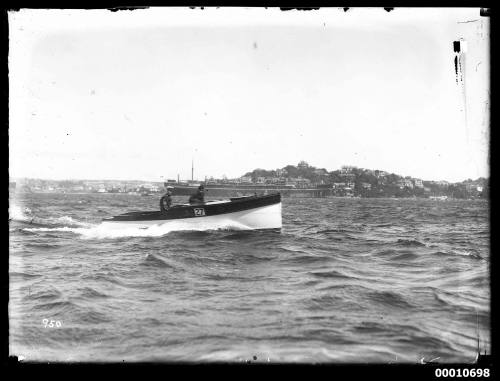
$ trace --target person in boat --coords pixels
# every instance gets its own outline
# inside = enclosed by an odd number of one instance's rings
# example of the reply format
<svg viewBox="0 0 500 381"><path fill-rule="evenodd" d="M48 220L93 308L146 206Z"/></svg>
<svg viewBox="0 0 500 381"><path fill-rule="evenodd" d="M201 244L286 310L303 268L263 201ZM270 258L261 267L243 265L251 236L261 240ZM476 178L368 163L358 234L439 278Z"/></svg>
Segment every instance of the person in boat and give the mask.
<svg viewBox="0 0 500 381"><path fill-rule="evenodd" d="M167 211L170 207L172 203L172 191L173 187L169 186L167 186L166 189L166 193L161 197L160 202L160 210L163 212Z"/></svg>
<svg viewBox="0 0 500 381"><path fill-rule="evenodd" d="M200 185L196 193L190 196L189 201L190 204L200 203L204 203L204 198L205 190L204 185Z"/></svg>

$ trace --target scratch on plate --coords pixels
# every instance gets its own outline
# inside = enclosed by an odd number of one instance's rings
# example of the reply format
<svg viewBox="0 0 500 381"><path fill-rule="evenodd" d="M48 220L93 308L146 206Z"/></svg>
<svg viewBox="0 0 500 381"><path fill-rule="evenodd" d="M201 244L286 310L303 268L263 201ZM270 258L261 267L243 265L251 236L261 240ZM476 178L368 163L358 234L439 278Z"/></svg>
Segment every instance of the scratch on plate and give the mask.
<svg viewBox="0 0 500 381"><path fill-rule="evenodd" d="M466 83L466 77L465 72L466 68L465 55L467 48L467 43L463 38L457 41L453 41L454 59L454 65L457 85L460 85L460 89L462 94L462 111L464 112L464 116L465 128L467 136L466 137L469 141L468 130L467 106Z"/></svg>

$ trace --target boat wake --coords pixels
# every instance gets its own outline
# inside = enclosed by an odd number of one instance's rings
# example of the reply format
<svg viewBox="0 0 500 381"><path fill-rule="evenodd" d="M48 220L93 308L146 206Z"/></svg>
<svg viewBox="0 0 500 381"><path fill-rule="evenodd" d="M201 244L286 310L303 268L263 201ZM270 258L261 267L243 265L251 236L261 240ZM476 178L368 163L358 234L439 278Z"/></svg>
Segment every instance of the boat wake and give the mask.
<svg viewBox="0 0 500 381"><path fill-rule="evenodd" d="M98 224L91 227L72 227L68 226L58 227L25 227L20 230L37 233L52 232L61 232L77 234L84 239L101 239L133 237L160 237L166 235L171 232L184 231L203 231L226 230L230 231L251 230L251 229L241 224L230 221L223 221L215 227L214 224L199 225L194 228L190 225L180 222L172 222L167 225L154 225L146 228L130 227L118 227L105 223Z"/></svg>
<svg viewBox="0 0 500 381"><path fill-rule="evenodd" d="M32 212L31 209L27 208L21 208L20 206L13 204L15 205L9 205L9 221L23 222L27 222L29 223L33 220L34 216L32 216Z"/></svg>
<svg viewBox="0 0 500 381"><path fill-rule="evenodd" d="M84 239L99 239L133 237L160 237L175 231L196 231L227 230L231 231L252 230L251 228L235 221L229 219L221 220L215 224L213 222L205 224L201 223L194 226L188 223L180 221L172 221L167 224L161 225L154 225L144 228L115 224L104 223L94 224L77 220L69 216L41 218L36 216L29 208L23 208L17 205L9 205L9 220L13 223L9 231L18 230L33 233L44 233L57 232L75 234Z"/></svg>
<svg viewBox="0 0 500 381"><path fill-rule="evenodd" d="M37 216L33 214L32 210L28 208L22 208L17 205L9 205L9 221L14 223L27 224L38 226L52 226L60 228L71 227L91 227L93 224L76 220L69 216L54 217L42 218Z"/></svg>

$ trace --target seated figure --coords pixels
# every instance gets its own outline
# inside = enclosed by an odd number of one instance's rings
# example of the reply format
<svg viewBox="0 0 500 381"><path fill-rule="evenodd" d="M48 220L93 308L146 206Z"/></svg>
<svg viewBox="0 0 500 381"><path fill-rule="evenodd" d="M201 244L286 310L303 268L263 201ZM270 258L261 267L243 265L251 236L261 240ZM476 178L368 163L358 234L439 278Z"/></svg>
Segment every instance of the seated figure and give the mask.
<svg viewBox="0 0 500 381"><path fill-rule="evenodd" d="M204 203L204 194L205 192L204 185L200 185L196 193L190 196L189 201L190 204Z"/></svg>
<svg viewBox="0 0 500 381"><path fill-rule="evenodd" d="M172 196L171 198L172 193L171 189L173 189L173 187L169 186L166 187L167 190L165 194L165 195L162 196L160 200L160 209L162 212L166 212L170 207L172 203Z"/></svg>

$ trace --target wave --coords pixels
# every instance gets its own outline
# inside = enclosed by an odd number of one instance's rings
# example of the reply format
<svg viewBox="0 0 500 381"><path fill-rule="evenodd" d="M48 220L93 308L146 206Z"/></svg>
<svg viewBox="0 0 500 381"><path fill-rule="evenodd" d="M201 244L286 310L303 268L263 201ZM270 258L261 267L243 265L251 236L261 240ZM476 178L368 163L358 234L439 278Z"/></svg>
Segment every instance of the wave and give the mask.
<svg viewBox="0 0 500 381"><path fill-rule="evenodd" d="M78 233L83 230L87 230L83 228L73 228L65 226L66 227L61 227L49 228L45 227L29 228L25 228L21 229L22 231L29 232L69 232Z"/></svg>
<svg viewBox="0 0 500 381"><path fill-rule="evenodd" d="M403 245L401 246L416 247L421 247L426 246L425 243L423 243L417 240L413 239L399 239L395 242L398 244Z"/></svg>
<svg viewBox="0 0 500 381"><path fill-rule="evenodd" d="M317 312L324 311L330 311L333 309L339 309L345 301L342 296L333 295L329 295L325 294L308 299L305 303L308 310Z"/></svg>
<svg viewBox="0 0 500 381"><path fill-rule="evenodd" d="M69 216L63 216L61 217L44 219L44 220L47 224L60 225L74 227L90 227L93 225L89 223L76 220Z"/></svg>
<svg viewBox="0 0 500 381"><path fill-rule="evenodd" d="M65 312L74 311L77 307L75 304L69 301L56 301L52 302L42 303L34 306L33 309L43 311L50 311L54 312L61 313L61 314Z"/></svg>
<svg viewBox="0 0 500 381"><path fill-rule="evenodd" d="M100 281L106 281L120 285L122 285L122 283L116 279L113 273L108 271L100 271L96 272L92 272L81 274L81 278L85 280Z"/></svg>
<svg viewBox="0 0 500 381"><path fill-rule="evenodd" d="M9 277L11 280L20 279L25 280L37 278L42 277L42 275L38 274L32 274L21 272L9 272Z"/></svg>
<svg viewBox="0 0 500 381"><path fill-rule="evenodd" d="M409 329L410 330L414 330L418 328L406 325L400 326L393 323L391 326L387 326L387 324L374 321L361 321L355 325L352 329L354 332L361 333L377 334L382 333L388 334L390 330L395 331L400 327L401 327L403 332L407 333Z"/></svg>
<svg viewBox="0 0 500 381"><path fill-rule="evenodd" d="M31 210L28 208L21 208L20 206L13 204L14 205L9 205L9 220L17 220L21 221L30 219L29 218L29 214L31 214ZM28 216L25 215L28 214Z"/></svg>
<svg viewBox="0 0 500 381"><path fill-rule="evenodd" d="M395 307L409 309L415 307L407 301L403 296L391 291L375 291L369 293L368 296L370 299L377 302L390 307Z"/></svg>
<svg viewBox="0 0 500 381"><path fill-rule="evenodd" d="M473 249L471 250L454 250L451 252L455 255L458 255L470 257L476 259L484 259L481 255L474 250Z"/></svg>
<svg viewBox="0 0 500 381"><path fill-rule="evenodd" d="M235 240L240 241L243 239L254 239L257 235L261 240L267 237L271 243L277 236L280 237L281 233L280 229L276 229L256 230L247 229L245 230L237 230L233 232L227 233L222 237L226 240Z"/></svg>
<svg viewBox="0 0 500 381"><path fill-rule="evenodd" d="M85 309L81 311L80 310L77 314L79 320L83 323L94 324L105 323L113 320L112 318L104 313L95 310L89 309Z"/></svg>
<svg viewBox="0 0 500 381"><path fill-rule="evenodd" d="M146 257L142 263L143 266L148 266L164 268L173 268L175 267L169 264L164 260L153 254L147 254Z"/></svg>
<svg viewBox="0 0 500 381"><path fill-rule="evenodd" d="M14 204L9 206L9 221L17 222L22 223L29 224L33 226L48 226L67 227L65 226L74 227L89 227L93 224L76 220L70 216L50 217L45 218L39 217L34 214L31 209L26 207L24 208Z"/></svg>
<svg viewBox="0 0 500 381"><path fill-rule="evenodd" d="M401 261L414 260L419 258L419 255L415 253L411 252L404 252L402 253L401 253L392 258L392 260L397 261Z"/></svg>
<svg viewBox="0 0 500 381"><path fill-rule="evenodd" d="M323 264L333 260L333 258L327 256L313 255L302 252L305 255L296 255L289 257L281 259L281 262L289 264L293 264L304 265L316 263L321 263ZM280 248L282 250L287 251L286 249Z"/></svg>
<svg viewBox="0 0 500 381"><path fill-rule="evenodd" d="M98 291L93 288L89 287L85 287L79 291L81 291L81 297L93 299L96 298L107 298L109 295L103 293Z"/></svg>
<svg viewBox="0 0 500 381"><path fill-rule="evenodd" d="M302 254L306 255L304 256L309 256L309 253L305 251L300 249L301 248L297 246L295 247L289 245L287 246L282 245L278 247L278 250L287 253L291 253L295 255Z"/></svg>
<svg viewBox="0 0 500 381"><path fill-rule="evenodd" d="M47 227L25 228L21 230L32 232L66 232L80 235L85 239L98 239L115 238L138 237L160 237L175 231L185 231L204 232L222 230L232 231L233 230L253 230L245 225L229 221L222 221L217 224L210 223L205 225L201 224L194 227L190 223L173 221L163 225L154 225L145 228L137 227L128 227L114 226L108 223L103 223L89 227L72 227L68 226L58 227Z"/></svg>
<svg viewBox="0 0 500 381"><path fill-rule="evenodd" d="M62 247L62 246L58 244L38 243L26 243L25 245L24 243L24 248L26 248L31 249L29 248L36 249L57 249Z"/></svg>
<svg viewBox="0 0 500 381"><path fill-rule="evenodd" d="M448 256L452 257L457 256L464 256L480 260L486 259L477 252L474 250L452 250L442 251L441 250L434 252L433 255L440 256Z"/></svg>
<svg viewBox="0 0 500 381"><path fill-rule="evenodd" d="M392 256L397 254L398 252L394 249L390 249L391 248L387 249L380 249L375 252L376 255L379 256Z"/></svg>
<svg viewBox="0 0 500 381"><path fill-rule="evenodd" d="M337 233L350 232L352 231L348 229L336 228L330 228L332 229L327 229L319 230L315 233L319 234L332 233Z"/></svg>
<svg viewBox="0 0 500 381"><path fill-rule="evenodd" d="M316 277L321 278L333 278L352 279L356 279L355 277L349 276L340 272L333 270L329 271L323 271L311 272L310 274Z"/></svg>
<svg viewBox="0 0 500 381"><path fill-rule="evenodd" d="M53 287L43 290L33 290L33 292L30 291L24 298L29 299L40 301L48 301L55 300L59 299L62 295L62 293L58 290Z"/></svg>

